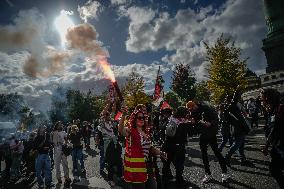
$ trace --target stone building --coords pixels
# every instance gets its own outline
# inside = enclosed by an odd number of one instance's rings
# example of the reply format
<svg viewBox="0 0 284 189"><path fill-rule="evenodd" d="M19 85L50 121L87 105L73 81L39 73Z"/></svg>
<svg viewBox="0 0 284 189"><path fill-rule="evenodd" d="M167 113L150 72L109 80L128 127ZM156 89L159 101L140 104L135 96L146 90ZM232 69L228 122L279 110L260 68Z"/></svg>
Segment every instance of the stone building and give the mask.
<svg viewBox="0 0 284 189"><path fill-rule="evenodd" d="M261 75L259 76L261 83L259 88L251 88L251 86L255 86L255 81L256 83L257 78L251 79L253 78L248 78L249 86L249 91L243 94L243 99L246 100L252 97L254 98L259 95L260 88L274 88L278 90L284 96L284 0L264 0L264 11L266 24L268 29L268 33L265 39L263 39L263 45L262 50L264 51L267 61L266 74Z"/></svg>

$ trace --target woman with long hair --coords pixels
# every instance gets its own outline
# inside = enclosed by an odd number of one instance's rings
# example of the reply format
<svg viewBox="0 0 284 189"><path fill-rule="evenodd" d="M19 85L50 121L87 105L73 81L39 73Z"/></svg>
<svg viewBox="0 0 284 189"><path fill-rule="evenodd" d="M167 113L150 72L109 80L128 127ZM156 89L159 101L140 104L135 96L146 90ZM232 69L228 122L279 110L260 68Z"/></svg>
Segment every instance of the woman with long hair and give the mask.
<svg viewBox="0 0 284 189"><path fill-rule="evenodd" d="M148 116L146 111L143 105L137 105L137 106L130 116L129 120L125 125L125 117L127 112L127 108L123 107L122 110L123 114L118 127L119 132L125 137L126 141L125 145L124 168L124 180L129 183L132 189L157 189L157 183L155 179L155 173L153 170L153 162L151 161L153 156L159 156L164 159L167 159L167 154L152 146L151 142L151 138L147 130L148 120Z"/></svg>

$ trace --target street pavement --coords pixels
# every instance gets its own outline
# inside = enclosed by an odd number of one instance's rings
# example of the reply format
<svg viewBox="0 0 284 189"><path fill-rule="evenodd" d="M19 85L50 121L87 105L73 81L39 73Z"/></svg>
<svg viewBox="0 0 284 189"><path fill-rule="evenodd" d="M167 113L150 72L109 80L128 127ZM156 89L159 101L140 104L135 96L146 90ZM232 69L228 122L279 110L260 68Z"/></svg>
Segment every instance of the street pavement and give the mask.
<svg viewBox="0 0 284 189"><path fill-rule="evenodd" d="M244 188L253 189L277 189L279 188L276 182L269 174L269 156L265 157L261 152L261 148L264 144L265 140L262 127L254 129L249 135L246 140L245 151L246 156L249 163L246 165L241 165L237 158L237 155L233 156L231 163L231 168L227 169L231 178L227 184L221 183L221 170L217 160L209 146L209 157L212 174L214 180L207 184L202 184L201 181L204 175L204 170L199 147L199 143L198 137L190 138L187 146L186 163L185 161L184 177L189 183L188 188L196 189L200 188L221 189L225 188L240 189ZM95 147L93 139L91 142L91 150L84 150L84 154L86 170L85 178L81 178L80 182L71 185L71 188L78 189L76 188L107 189L111 188L101 175L99 173L99 150ZM37 187L36 181L32 179L28 181L26 178L21 178L18 182L11 184L7 183L7 181L2 181L0 187L3 188L31 188L36 189ZM168 183L164 187L168 189L178 189L174 181ZM56 183L55 170L53 170L53 180L56 185L54 188L60 189L64 186ZM73 179L72 170L71 172L72 164L70 155L68 158L71 177ZM126 185L112 187L115 189L127 188ZM228 146L224 149L223 154L228 150ZM160 168L162 164L159 160L158 164ZM219 135L218 137L219 143L221 138ZM172 173L175 174L173 166Z"/></svg>

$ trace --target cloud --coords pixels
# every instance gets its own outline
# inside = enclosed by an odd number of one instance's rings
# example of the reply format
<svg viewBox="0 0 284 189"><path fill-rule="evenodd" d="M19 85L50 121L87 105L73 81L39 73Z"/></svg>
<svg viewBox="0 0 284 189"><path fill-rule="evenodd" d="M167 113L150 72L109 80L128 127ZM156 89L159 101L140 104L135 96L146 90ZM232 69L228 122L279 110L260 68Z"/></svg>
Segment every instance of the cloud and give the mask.
<svg viewBox="0 0 284 189"><path fill-rule="evenodd" d="M133 52L138 52L142 51L147 50L147 45L144 43L140 43L140 41L147 40L154 32L151 24L149 23L152 21L156 14L156 12L150 8L141 8L134 6L133 6L127 9L124 7L120 7L120 11L119 15L122 17L123 16L127 17L130 19L129 32L129 40L127 40L126 44L126 48L131 50L129 51Z"/></svg>
<svg viewBox="0 0 284 189"><path fill-rule="evenodd" d="M69 71L72 72L78 73L82 72L86 70L86 66L84 65L80 65L74 64L70 67Z"/></svg>
<svg viewBox="0 0 284 189"><path fill-rule="evenodd" d="M16 89L16 91L20 91L20 94L28 94L26 93L30 94L34 92L34 87L32 85L26 84L24 85L23 85L16 87L15 91Z"/></svg>
<svg viewBox="0 0 284 189"><path fill-rule="evenodd" d="M77 11L78 11L81 18L82 19L83 19L86 23L88 19L98 19L98 14L102 12L103 10L103 8L100 2L96 1L89 0L85 5L81 7L79 6L78 5Z"/></svg>
<svg viewBox="0 0 284 189"><path fill-rule="evenodd" d="M157 51L162 49L172 52L161 59L169 64L186 63L190 64L194 70L204 71L204 73L196 75L198 79L205 78L202 76L207 74L205 69L199 69L200 65L202 67L206 66L205 59L206 53L202 41L208 42L211 44L223 33L236 41L236 45L242 48L243 57L249 57L248 66L255 71L263 71L266 63L263 51L261 50L262 44L262 40L265 36L266 28L262 11L255 12L254 10L262 10L262 1L251 1L241 0L237 1L229 0L216 10L211 6L204 7L196 10L190 8L178 11L175 15L171 16L165 11L155 15L155 11L145 11L148 9L136 7L131 7L126 10L124 16L128 16L130 20L129 27L129 36L126 42L126 49L130 52L138 53L148 51ZM135 12L138 12L135 17Z"/></svg>
<svg viewBox="0 0 284 189"><path fill-rule="evenodd" d="M125 16L127 16L129 17L131 22L137 25L147 23L151 21L155 16L156 13L150 8L142 8L134 6L127 9L127 12L125 12Z"/></svg>
<svg viewBox="0 0 284 189"><path fill-rule="evenodd" d="M129 0L111 0L111 4L116 5L122 5L126 4Z"/></svg>

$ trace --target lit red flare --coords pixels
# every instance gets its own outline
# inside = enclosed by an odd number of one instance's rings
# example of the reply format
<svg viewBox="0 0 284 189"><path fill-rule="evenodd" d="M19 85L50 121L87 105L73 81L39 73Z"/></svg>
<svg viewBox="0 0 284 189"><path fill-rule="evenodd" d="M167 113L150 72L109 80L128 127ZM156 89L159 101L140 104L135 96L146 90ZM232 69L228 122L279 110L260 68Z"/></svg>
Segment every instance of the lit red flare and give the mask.
<svg viewBox="0 0 284 189"><path fill-rule="evenodd" d="M116 81L115 78L114 74L110 67L109 63L107 61L105 57L104 59L100 59L98 62L100 66L101 66L107 78L110 79L111 82L115 82Z"/></svg>

